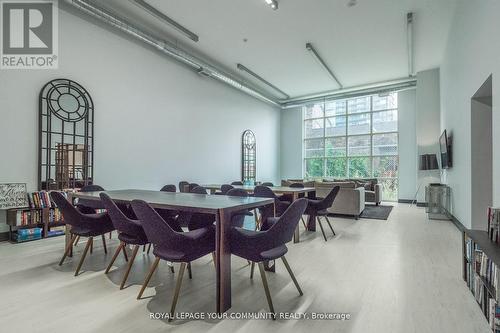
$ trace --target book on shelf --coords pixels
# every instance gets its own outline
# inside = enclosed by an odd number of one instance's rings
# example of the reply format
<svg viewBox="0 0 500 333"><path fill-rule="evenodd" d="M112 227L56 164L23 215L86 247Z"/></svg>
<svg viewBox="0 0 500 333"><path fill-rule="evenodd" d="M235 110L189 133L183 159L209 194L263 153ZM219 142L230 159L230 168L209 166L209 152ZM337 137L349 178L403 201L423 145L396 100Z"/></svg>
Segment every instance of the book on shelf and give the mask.
<svg viewBox="0 0 500 333"><path fill-rule="evenodd" d="M496 243L500 243L500 208L490 207L489 206L487 215L488 217L488 233L490 240Z"/></svg>

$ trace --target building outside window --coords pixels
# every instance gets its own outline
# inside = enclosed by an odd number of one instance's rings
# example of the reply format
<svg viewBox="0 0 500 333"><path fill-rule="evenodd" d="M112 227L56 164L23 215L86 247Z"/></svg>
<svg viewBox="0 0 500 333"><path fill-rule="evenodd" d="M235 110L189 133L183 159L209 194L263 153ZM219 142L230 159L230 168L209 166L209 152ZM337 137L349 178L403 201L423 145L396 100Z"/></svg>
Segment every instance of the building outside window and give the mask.
<svg viewBox="0 0 500 333"><path fill-rule="evenodd" d="M310 104L303 107L304 123L304 169L304 179L326 179L330 180L376 178L383 186L383 200L390 201L397 201L398 179L398 107L397 92L384 94L364 96L339 100L327 100Z"/></svg>

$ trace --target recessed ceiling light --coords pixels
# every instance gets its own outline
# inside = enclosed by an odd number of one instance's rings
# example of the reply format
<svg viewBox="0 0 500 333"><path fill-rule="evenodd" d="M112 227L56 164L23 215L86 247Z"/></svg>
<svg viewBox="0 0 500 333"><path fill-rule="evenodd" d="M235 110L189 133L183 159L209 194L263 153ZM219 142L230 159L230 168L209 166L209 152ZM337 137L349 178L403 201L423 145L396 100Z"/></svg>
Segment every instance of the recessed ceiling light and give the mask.
<svg viewBox="0 0 500 333"><path fill-rule="evenodd" d="M265 0L265 1L273 10L277 10L278 8L278 2L275 0Z"/></svg>
<svg viewBox="0 0 500 333"><path fill-rule="evenodd" d="M356 5L357 5L357 0L349 0L347 4L348 7L352 7Z"/></svg>

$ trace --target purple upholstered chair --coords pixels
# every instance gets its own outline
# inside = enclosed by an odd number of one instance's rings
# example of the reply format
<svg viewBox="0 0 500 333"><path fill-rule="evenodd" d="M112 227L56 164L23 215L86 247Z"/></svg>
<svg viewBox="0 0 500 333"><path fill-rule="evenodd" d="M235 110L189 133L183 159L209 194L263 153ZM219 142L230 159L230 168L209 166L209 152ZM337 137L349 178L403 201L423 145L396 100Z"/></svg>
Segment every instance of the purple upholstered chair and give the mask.
<svg viewBox="0 0 500 333"><path fill-rule="evenodd" d="M309 199L307 208L305 214L310 216L310 219L313 223L315 219L318 223L322 232L325 241L328 241L321 222L321 217L325 218L334 236L336 235L328 217L328 212L327 210L333 203L340 190L340 186L335 186L325 198L320 200L313 200Z"/></svg>
<svg viewBox="0 0 500 333"><path fill-rule="evenodd" d="M231 185L236 186L240 186L244 185L242 181L235 181L231 183Z"/></svg>
<svg viewBox="0 0 500 333"><path fill-rule="evenodd" d="M243 227L244 223L244 220L246 216L253 216L253 214L248 210L243 210L243 211L235 213L232 216L231 225L234 227ZM249 196L248 192L242 189L234 188L230 190L229 190L226 195L228 196L247 197Z"/></svg>
<svg viewBox="0 0 500 333"><path fill-rule="evenodd" d="M261 186L272 187L275 185L271 182L262 182L264 183L260 184Z"/></svg>
<svg viewBox="0 0 500 333"><path fill-rule="evenodd" d="M171 193L177 192L177 189L175 185L173 184L169 184L164 186L160 189L160 191L167 192L173 192Z"/></svg>
<svg viewBox="0 0 500 333"><path fill-rule="evenodd" d="M261 217L261 221L266 221L270 217L277 216L281 216L291 203L285 201L281 201L279 197L268 187L260 185L254 188L254 197L269 198L273 198L275 202L275 211L273 210L273 206L266 206L259 209Z"/></svg>
<svg viewBox="0 0 500 333"><path fill-rule="evenodd" d="M200 185L196 183L190 183L188 187L189 188L189 192L192 193L193 189L197 188L195 187L200 187Z"/></svg>
<svg viewBox="0 0 500 333"><path fill-rule="evenodd" d="M176 218L179 213L178 211L167 209L163 209L157 208L156 211L161 215L164 220L168 221L169 224L175 224L177 225L173 226L174 230L178 231L182 231L182 229L178 224L176 221ZM163 192L176 193L177 190L175 185L171 184L164 186L159 190ZM149 247L148 249L148 254L149 252Z"/></svg>
<svg viewBox="0 0 500 333"><path fill-rule="evenodd" d="M179 183L179 191L182 192L186 192L185 190L186 186L190 185L188 184L190 183L186 181L182 181L180 182Z"/></svg>
<svg viewBox="0 0 500 333"><path fill-rule="evenodd" d="M94 214L96 213L96 209L105 209L100 201L93 200L79 199L76 206L81 213L86 214ZM98 185L86 185L86 186L81 187L80 192L93 192L104 191L106 190L102 187Z"/></svg>
<svg viewBox="0 0 500 333"><path fill-rule="evenodd" d="M190 231L202 228L205 228L211 225L215 222L215 217L213 214L195 213L185 213L188 214L192 214L187 224L188 228ZM191 193L196 194L204 195L208 195L207 191L204 187L198 186L191 190Z"/></svg>
<svg viewBox="0 0 500 333"><path fill-rule="evenodd" d="M214 254L215 248L215 227L212 225L206 228L199 229L192 231L182 233L174 231L161 217L158 213L145 202L140 200L133 200L132 206L136 214L143 223L143 227L148 239L153 245L153 252L156 257L146 278L139 294L137 298L140 299L152 275L156 269L160 259L181 263L171 307L170 315L170 321L173 317L182 282L184 272L187 264L210 253Z"/></svg>
<svg viewBox="0 0 500 333"><path fill-rule="evenodd" d="M283 214L278 218L270 218L264 221L260 231L252 231L240 228L231 228L231 252L236 255L252 262L251 277L252 279L255 262L258 263L260 273L265 291L266 296L271 312L274 313L274 309L265 273L263 262L276 259L281 258L296 287L301 295L303 294L297 281L284 255L286 254L288 250L285 244L292 240L295 229L308 204L304 197L293 202Z"/></svg>
<svg viewBox="0 0 500 333"><path fill-rule="evenodd" d="M50 195L53 201L62 213L65 223L71 225L71 231L72 237L59 264L61 266L65 259L72 249L76 236L88 237L87 243L75 273L75 277L78 275L88 251L93 242L93 237L98 236L102 236L104 240L104 234L113 231L114 227L107 213L93 214L84 214L77 210L60 192L51 192Z"/></svg>
<svg viewBox="0 0 500 333"><path fill-rule="evenodd" d="M109 215L114 226L118 233L118 237L120 241L120 244L116 250L105 272L107 275L120 252L123 251L125 257L128 262L128 266L120 285L120 289L124 288L126 282L131 269L138 251L141 245L143 246L149 243L149 242L139 220L134 220L127 217L111 199L107 194L101 192L100 197ZM132 255L128 261L126 251L126 245L134 245Z"/></svg>
<svg viewBox="0 0 500 333"><path fill-rule="evenodd" d="M217 195L226 195L228 191L229 191L235 188L231 185L227 184L222 184L224 185L221 185L220 191L215 193Z"/></svg>

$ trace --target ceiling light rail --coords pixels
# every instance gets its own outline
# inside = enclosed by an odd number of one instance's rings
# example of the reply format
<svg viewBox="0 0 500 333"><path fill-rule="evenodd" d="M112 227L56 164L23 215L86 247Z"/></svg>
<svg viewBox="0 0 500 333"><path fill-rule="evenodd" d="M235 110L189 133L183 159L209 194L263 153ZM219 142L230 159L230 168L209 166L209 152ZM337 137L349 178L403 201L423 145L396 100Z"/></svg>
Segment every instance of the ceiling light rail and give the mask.
<svg viewBox="0 0 500 333"><path fill-rule="evenodd" d="M344 87L342 85L333 72L328 66L325 61L321 58L319 54L316 50L311 43L306 43L306 49L311 52L313 56L328 73L331 76L341 89Z"/></svg>
<svg viewBox="0 0 500 333"><path fill-rule="evenodd" d="M281 94L286 98L284 99L288 99L291 97L290 96L277 87L266 80L245 66L239 63L238 62L237 67L237 68L245 72L251 76L265 84Z"/></svg>
<svg viewBox="0 0 500 333"><path fill-rule="evenodd" d="M150 4L143 0L132 0L132 2L142 9L164 22L173 27L180 32L195 42L199 41L198 35L194 33L177 22L160 11Z"/></svg>

